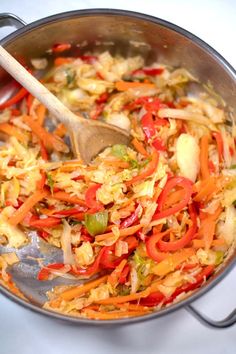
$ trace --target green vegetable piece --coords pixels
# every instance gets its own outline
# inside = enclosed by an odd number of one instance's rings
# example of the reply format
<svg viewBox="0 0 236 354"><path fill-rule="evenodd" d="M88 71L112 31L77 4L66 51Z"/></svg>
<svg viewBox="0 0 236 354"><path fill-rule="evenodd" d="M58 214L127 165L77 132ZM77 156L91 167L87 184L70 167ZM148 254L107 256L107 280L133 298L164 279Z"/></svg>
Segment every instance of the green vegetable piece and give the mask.
<svg viewBox="0 0 236 354"><path fill-rule="evenodd" d="M46 177L47 175L47 183L50 188L51 193L53 194L54 182L52 177L51 174L47 173Z"/></svg>
<svg viewBox="0 0 236 354"><path fill-rule="evenodd" d="M108 212L106 211L102 211L104 212L100 212L93 214L85 214L85 226L90 235L94 236L100 234L102 234L106 230L108 222Z"/></svg>
<svg viewBox="0 0 236 354"><path fill-rule="evenodd" d="M122 159L124 159L127 155L127 147L125 145L121 144L115 144L114 146L113 144L111 151L112 155L113 155Z"/></svg>
<svg viewBox="0 0 236 354"><path fill-rule="evenodd" d="M215 254L216 254L215 265L218 265L222 263L223 261L224 256L224 252L222 251L216 251Z"/></svg>

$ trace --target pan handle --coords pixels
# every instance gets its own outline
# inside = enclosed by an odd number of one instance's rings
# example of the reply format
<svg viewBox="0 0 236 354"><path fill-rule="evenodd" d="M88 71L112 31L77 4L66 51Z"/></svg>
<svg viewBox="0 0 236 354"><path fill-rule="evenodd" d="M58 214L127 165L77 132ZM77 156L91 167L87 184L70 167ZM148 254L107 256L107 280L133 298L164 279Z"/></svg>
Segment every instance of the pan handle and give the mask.
<svg viewBox="0 0 236 354"><path fill-rule="evenodd" d="M17 29L19 29L25 26L27 24L22 19L15 15L10 13L1 13L0 16L0 27L12 26L16 28Z"/></svg>
<svg viewBox="0 0 236 354"><path fill-rule="evenodd" d="M189 305L185 307L188 312L189 312L197 319L202 323L212 328L216 328L220 329L229 327L235 324L236 322L236 309L235 309L225 318L221 320L217 321L213 320L206 316L202 314L202 313L195 309L193 305Z"/></svg>

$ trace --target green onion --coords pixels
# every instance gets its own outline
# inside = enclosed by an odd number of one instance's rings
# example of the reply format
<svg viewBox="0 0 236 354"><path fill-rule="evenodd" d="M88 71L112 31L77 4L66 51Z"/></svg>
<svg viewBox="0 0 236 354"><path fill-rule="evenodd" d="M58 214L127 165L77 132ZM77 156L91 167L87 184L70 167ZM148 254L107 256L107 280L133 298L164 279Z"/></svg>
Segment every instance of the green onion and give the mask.
<svg viewBox="0 0 236 354"><path fill-rule="evenodd" d="M100 234L102 234L106 230L108 222L108 212L106 211L102 211L104 212L100 212L93 214L85 214L85 226L90 235L94 236Z"/></svg>
<svg viewBox="0 0 236 354"><path fill-rule="evenodd" d="M127 147L125 145L119 144L115 144L114 146L113 144L111 151L112 155L113 155L122 159L124 159L127 154Z"/></svg>

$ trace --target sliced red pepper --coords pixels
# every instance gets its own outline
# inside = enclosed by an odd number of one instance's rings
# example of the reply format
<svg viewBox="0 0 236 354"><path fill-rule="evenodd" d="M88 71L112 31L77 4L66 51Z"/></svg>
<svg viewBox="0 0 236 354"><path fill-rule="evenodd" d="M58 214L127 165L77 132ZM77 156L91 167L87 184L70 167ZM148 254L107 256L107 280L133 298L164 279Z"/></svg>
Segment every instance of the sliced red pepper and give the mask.
<svg viewBox="0 0 236 354"><path fill-rule="evenodd" d="M107 102L108 98L109 98L109 94L107 92L103 92L105 93L102 93L96 101L96 103L100 104L103 103Z"/></svg>
<svg viewBox="0 0 236 354"><path fill-rule="evenodd" d="M155 118L154 122L155 126L169 126L169 121L167 119L163 118Z"/></svg>
<svg viewBox="0 0 236 354"><path fill-rule="evenodd" d="M164 68L145 68L141 69L133 70L132 75L140 75L144 74L150 76L156 76L162 74L164 70Z"/></svg>
<svg viewBox="0 0 236 354"><path fill-rule="evenodd" d="M167 150L165 145L162 139L158 138L154 138L156 139L152 142L152 146L158 151L165 151Z"/></svg>
<svg viewBox="0 0 236 354"><path fill-rule="evenodd" d="M139 305L151 307L156 306L162 302L165 298L165 295L159 291L157 291L150 294L150 295L145 298L141 298L139 302L141 304Z"/></svg>
<svg viewBox="0 0 236 354"><path fill-rule="evenodd" d="M49 236L50 236L50 234L44 230L40 230L39 232L38 230L38 235L42 238L47 241Z"/></svg>
<svg viewBox="0 0 236 354"><path fill-rule="evenodd" d="M148 112L141 118L141 122L142 128L146 137L148 140L153 137L156 133L156 130L152 116L153 115L149 112Z"/></svg>
<svg viewBox="0 0 236 354"><path fill-rule="evenodd" d="M53 45L52 49L53 53L60 53L65 51L71 49L71 44L67 43L57 43Z"/></svg>
<svg viewBox="0 0 236 354"><path fill-rule="evenodd" d="M135 236L129 236L125 238L124 241L128 243L128 254L132 253L134 249L135 250L136 249L139 243L139 242Z"/></svg>
<svg viewBox="0 0 236 354"><path fill-rule="evenodd" d="M146 247L147 255L151 258L157 262L158 262L162 261L165 257L165 254L164 254L157 249L157 245L160 240L172 230L169 229L163 232L154 233L154 234L148 237L147 236L145 240L146 242Z"/></svg>
<svg viewBox="0 0 236 354"><path fill-rule="evenodd" d="M98 211L103 209L103 205L99 202L96 199L96 193L99 188L101 188L101 184L95 184L91 186L90 186L85 193L85 199L86 205L90 208L94 209Z"/></svg>
<svg viewBox="0 0 236 354"><path fill-rule="evenodd" d="M89 55L81 55L79 58L85 62L89 64L93 64L95 60L96 61L98 59L97 56Z"/></svg>
<svg viewBox="0 0 236 354"><path fill-rule="evenodd" d="M191 204L189 207L190 219L191 217L192 224L181 238L175 241L170 241L168 242L161 240L158 242L158 246L161 251L165 252L172 251L176 251L183 248L191 242L193 238L197 231L197 221L196 212L194 206Z"/></svg>
<svg viewBox="0 0 236 354"><path fill-rule="evenodd" d="M184 177L171 177L167 182L163 190L158 199L158 204L157 213L154 214L153 219L154 220L156 220L164 218L174 214L186 207L190 200L191 196L193 192L193 183L188 179ZM165 210L163 210L163 209L166 199L173 188L178 187L176 186L184 188L185 192L185 196L184 197L180 202L169 208Z"/></svg>
<svg viewBox="0 0 236 354"><path fill-rule="evenodd" d="M17 103L23 99L28 93L28 91L24 88L22 87L15 95L6 101L4 103L0 104L0 110L4 109L13 105Z"/></svg>
<svg viewBox="0 0 236 354"><path fill-rule="evenodd" d="M77 214L81 212L85 212L86 210L86 208L82 206L82 207L77 208L73 208L57 211L56 209L53 214L53 217L62 217L62 218L67 216L71 216Z"/></svg>
<svg viewBox="0 0 236 354"><path fill-rule="evenodd" d="M53 263L55 264L50 264L45 267L42 268L39 272L37 276L37 279L41 281L49 280L48 279L51 272L49 271L51 270L58 270L64 267L64 264L62 263Z"/></svg>
<svg viewBox="0 0 236 354"><path fill-rule="evenodd" d="M41 219L35 219L37 220L31 218L29 225L36 228L49 228L54 227L60 224L61 222L61 220L57 218L51 217L47 217L49 218Z"/></svg>
<svg viewBox="0 0 236 354"><path fill-rule="evenodd" d="M218 153L219 157L219 161L221 162L223 161L223 157L224 149L222 136L220 132L212 132L212 136L215 138L217 146Z"/></svg>
<svg viewBox="0 0 236 354"><path fill-rule="evenodd" d="M95 260L93 264L86 268L83 268L72 266L72 272L77 275L91 276L92 275L98 272L100 268L100 264L102 259L103 259L105 251L106 251L106 247L102 247L98 254L98 255Z"/></svg>
<svg viewBox="0 0 236 354"><path fill-rule="evenodd" d="M90 112L90 118L94 120L98 119L101 114L103 111L104 107L104 103L99 103L101 104L97 104L95 108L95 109Z"/></svg>
<svg viewBox="0 0 236 354"><path fill-rule="evenodd" d="M120 276L119 279L119 284L125 284L127 282L130 271L130 265L128 264L126 264L122 271Z"/></svg>
<svg viewBox="0 0 236 354"><path fill-rule="evenodd" d="M132 225L137 221L139 220L139 209L140 211L139 205L132 214L123 221L120 225L120 227L121 229L126 228Z"/></svg>

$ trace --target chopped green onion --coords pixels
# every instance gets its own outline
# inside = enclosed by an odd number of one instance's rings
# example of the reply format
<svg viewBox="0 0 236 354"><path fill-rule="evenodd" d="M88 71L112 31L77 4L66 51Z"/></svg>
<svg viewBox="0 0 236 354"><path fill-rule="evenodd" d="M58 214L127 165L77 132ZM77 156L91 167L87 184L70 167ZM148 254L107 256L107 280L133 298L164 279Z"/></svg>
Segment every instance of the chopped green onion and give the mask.
<svg viewBox="0 0 236 354"><path fill-rule="evenodd" d="M52 177L51 174L47 173L46 177L47 175L47 183L50 188L51 193L53 194L54 182Z"/></svg>

